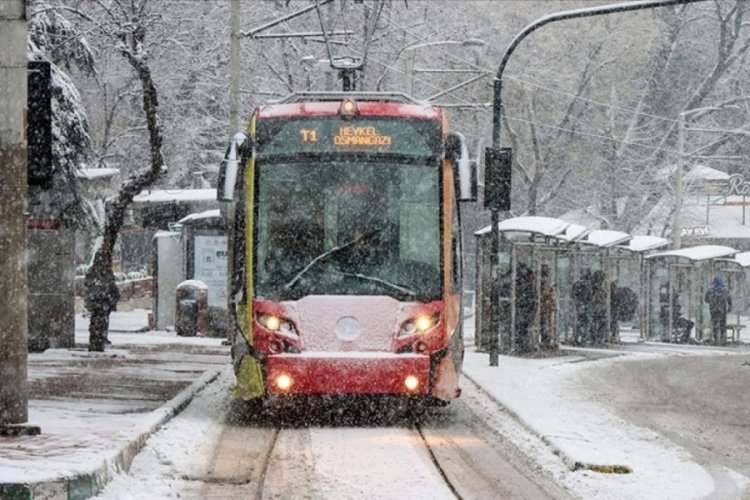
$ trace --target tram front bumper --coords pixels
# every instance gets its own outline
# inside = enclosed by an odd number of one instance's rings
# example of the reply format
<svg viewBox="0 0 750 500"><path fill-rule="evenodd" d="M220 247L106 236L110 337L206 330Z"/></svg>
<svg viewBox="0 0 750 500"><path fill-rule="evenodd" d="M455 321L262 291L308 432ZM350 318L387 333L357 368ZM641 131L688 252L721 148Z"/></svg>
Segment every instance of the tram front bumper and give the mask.
<svg viewBox="0 0 750 500"><path fill-rule="evenodd" d="M378 394L421 395L429 393L430 359L428 355L361 352L316 352L297 354L282 354L268 356L265 361L267 392L271 395L296 394Z"/></svg>

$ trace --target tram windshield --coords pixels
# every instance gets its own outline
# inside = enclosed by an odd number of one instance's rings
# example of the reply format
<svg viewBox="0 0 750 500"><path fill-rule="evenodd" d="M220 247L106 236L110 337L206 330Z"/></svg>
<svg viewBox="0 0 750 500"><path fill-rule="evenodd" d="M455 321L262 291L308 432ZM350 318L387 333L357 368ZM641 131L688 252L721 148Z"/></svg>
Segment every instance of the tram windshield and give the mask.
<svg viewBox="0 0 750 500"><path fill-rule="evenodd" d="M255 295L269 299L294 300L307 295L389 295L401 300L434 300L440 297L441 281L440 275L439 170L437 162L403 163L391 161L321 161L290 162L260 162L257 167L255 239Z"/></svg>

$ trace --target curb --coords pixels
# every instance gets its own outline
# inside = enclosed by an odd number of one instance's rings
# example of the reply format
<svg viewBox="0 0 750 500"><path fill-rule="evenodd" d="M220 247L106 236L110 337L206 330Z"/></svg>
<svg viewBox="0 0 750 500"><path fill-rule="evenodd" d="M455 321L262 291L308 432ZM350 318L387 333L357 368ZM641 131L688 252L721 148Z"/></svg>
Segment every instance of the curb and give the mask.
<svg viewBox="0 0 750 500"><path fill-rule="evenodd" d="M0 500L82 500L97 495L115 474L128 471L133 460L145 445L149 437L189 405L197 393L219 376L220 370L210 370L205 372L196 380L174 397L150 413L148 428L133 439L128 442L112 456L104 460L98 467L93 470L53 480L26 484L0 484Z"/></svg>
<svg viewBox="0 0 750 500"><path fill-rule="evenodd" d="M508 415L519 423L522 427L542 441L554 454L560 458L563 462L571 471L584 470L590 470L594 472L604 473L627 474L632 473L632 468L626 465L614 464L599 464L585 463L574 459L559 447L554 444L545 436L532 427L522 418L489 392L484 389L474 378L464 371L461 375L468 380L483 394L489 399L502 408Z"/></svg>

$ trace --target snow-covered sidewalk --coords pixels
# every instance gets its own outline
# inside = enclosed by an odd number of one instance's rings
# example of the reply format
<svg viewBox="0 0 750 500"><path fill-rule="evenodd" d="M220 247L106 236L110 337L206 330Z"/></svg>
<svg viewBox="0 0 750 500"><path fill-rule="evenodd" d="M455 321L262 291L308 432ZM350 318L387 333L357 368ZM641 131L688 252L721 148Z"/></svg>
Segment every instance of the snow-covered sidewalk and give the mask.
<svg viewBox="0 0 750 500"><path fill-rule="evenodd" d="M228 348L221 345L222 339L177 337L173 332L136 333L146 325L146 311L138 310L114 314L109 338L112 343L104 353L90 353L83 347L75 349L53 349L29 355L28 374L30 387L29 422L40 426L42 435L0 438L0 498L86 498L95 494L114 472L126 468L152 433L186 406L197 392L213 380L228 362ZM87 319L76 316L76 343L83 346L87 341Z"/></svg>

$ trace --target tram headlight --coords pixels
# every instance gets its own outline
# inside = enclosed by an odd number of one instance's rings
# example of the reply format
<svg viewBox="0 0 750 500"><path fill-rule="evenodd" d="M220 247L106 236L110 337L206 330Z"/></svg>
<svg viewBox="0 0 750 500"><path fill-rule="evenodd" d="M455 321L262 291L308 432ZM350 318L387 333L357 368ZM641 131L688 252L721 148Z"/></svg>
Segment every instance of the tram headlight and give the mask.
<svg viewBox="0 0 750 500"><path fill-rule="evenodd" d="M285 374L281 374L276 377L276 384L277 388L283 391L288 391L291 387L293 382L291 376Z"/></svg>
<svg viewBox="0 0 750 500"><path fill-rule="evenodd" d="M404 384L407 390L411 391L415 391L419 386L419 380L416 376L412 375L408 375L405 379Z"/></svg>
<svg viewBox="0 0 750 500"><path fill-rule="evenodd" d="M440 318L439 314L428 315L420 315L407 321L402 324L399 336L406 336L425 333L433 328L439 322Z"/></svg>
<svg viewBox="0 0 750 500"><path fill-rule="evenodd" d="M293 323L286 319L270 314L257 314L256 319L259 324L270 331L277 332L284 334L297 336L298 335Z"/></svg>

